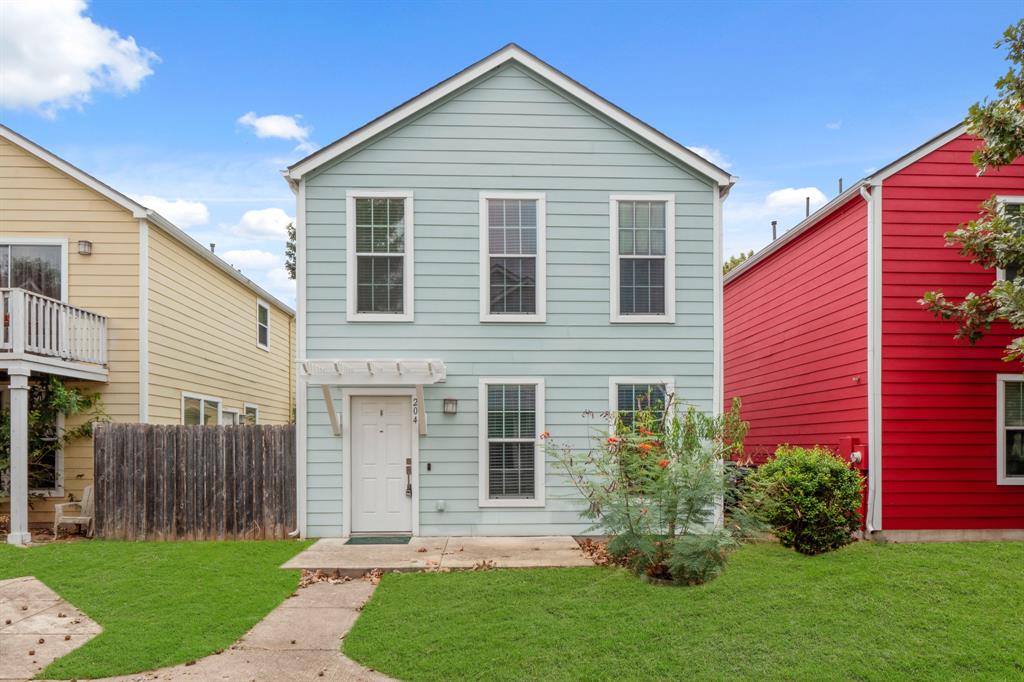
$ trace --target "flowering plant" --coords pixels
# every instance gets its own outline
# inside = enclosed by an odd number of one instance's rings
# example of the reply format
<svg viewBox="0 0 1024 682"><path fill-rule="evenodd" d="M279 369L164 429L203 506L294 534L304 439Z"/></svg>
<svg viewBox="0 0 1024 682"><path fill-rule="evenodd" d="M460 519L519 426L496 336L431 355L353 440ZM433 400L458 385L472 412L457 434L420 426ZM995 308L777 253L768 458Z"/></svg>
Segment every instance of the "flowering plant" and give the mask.
<svg viewBox="0 0 1024 682"><path fill-rule="evenodd" d="M728 554L748 538L756 523L737 494L734 458L741 453L747 424L740 419L740 402L736 399L728 412L719 416L708 416L691 405L680 415L672 395L666 406L624 414L609 413L607 427L598 429L589 448L580 450L569 444L545 440L549 457L559 464L588 503L582 515L595 521L591 529L612 536L607 550L637 573L687 584L700 584L717 576L724 568Z"/></svg>

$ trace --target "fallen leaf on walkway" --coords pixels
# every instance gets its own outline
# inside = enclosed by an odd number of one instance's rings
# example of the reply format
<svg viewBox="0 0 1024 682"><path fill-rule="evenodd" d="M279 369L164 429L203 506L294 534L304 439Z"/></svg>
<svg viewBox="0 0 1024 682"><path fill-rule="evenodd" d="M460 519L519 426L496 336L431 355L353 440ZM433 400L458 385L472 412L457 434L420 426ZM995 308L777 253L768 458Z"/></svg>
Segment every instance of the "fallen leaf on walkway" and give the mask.
<svg viewBox="0 0 1024 682"><path fill-rule="evenodd" d="M416 550L416 551L420 553L424 553L428 550L427 549L426 547L421 547Z"/></svg>

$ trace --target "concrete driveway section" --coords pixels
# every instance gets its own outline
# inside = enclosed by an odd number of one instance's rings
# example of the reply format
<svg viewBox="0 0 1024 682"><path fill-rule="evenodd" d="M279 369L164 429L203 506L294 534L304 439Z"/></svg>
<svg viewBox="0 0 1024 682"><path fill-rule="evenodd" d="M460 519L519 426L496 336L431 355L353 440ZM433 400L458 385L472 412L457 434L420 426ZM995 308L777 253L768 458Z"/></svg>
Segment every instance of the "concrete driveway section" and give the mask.
<svg viewBox="0 0 1024 682"><path fill-rule="evenodd" d="M353 580L338 584L322 582L301 588L229 649L189 664L143 673L108 679L104 682L142 682L159 681L278 682L323 680L353 682L376 682L391 679L361 666L343 655L340 650L343 638L357 618L359 611L376 587L367 580Z"/></svg>
<svg viewBox="0 0 1024 682"><path fill-rule="evenodd" d="M101 632L101 627L34 577L23 577L0 581L0 682L31 679L53 661L80 646Z"/></svg>
<svg viewBox="0 0 1024 682"><path fill-rule="evenodd" d="M282 566L287 569L321 570L346 575L360 575L371 570L393 571L456 570L478 567L521 568L594 566L583 554L574 538L570 536L552 536L548 537L479 537L413 538L407 545L349 545L346 539L321 539Z"/></svg>

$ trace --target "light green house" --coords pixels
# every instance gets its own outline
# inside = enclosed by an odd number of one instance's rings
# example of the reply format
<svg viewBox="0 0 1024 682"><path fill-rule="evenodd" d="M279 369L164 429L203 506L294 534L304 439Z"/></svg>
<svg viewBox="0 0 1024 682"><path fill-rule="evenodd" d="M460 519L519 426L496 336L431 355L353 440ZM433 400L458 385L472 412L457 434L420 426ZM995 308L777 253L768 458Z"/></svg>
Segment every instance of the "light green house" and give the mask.
<svg viewBox="0 0 1024 682"><path fill-rule="evenodd" d="M582 532L590 523L579 518L580 501L554 464L545 460L540 434L582 445L609 410L629 409L637 395L664 391L710 412L721 405L721 204L734 180L729 174L579 84L516 45L509 45L288 168L286 176L297 195L298 348L298 511L302 535L325 538L355 534L472 535L550 535Z"/></svg>

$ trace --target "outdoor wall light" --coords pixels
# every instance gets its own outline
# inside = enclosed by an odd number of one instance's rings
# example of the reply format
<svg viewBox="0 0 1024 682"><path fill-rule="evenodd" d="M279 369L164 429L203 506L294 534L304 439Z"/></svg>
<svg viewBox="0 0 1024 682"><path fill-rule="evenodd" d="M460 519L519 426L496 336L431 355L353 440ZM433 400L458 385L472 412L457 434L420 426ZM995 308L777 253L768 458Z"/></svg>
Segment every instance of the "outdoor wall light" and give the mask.
<svg viewBox="0 0 1024 682"><path fill-rule="evenodd" d="M458 403L457 399L453 398L445 398L443 402L443 410L444 414L457 414L457 407Z"/></svg>
<svg viewBox="0 0 1024 682"><path fill-rule="evenodd" d="M88 256L92 254L92 242L87 240L79 240L78 243L78 253L83 256Z"/></svg>

